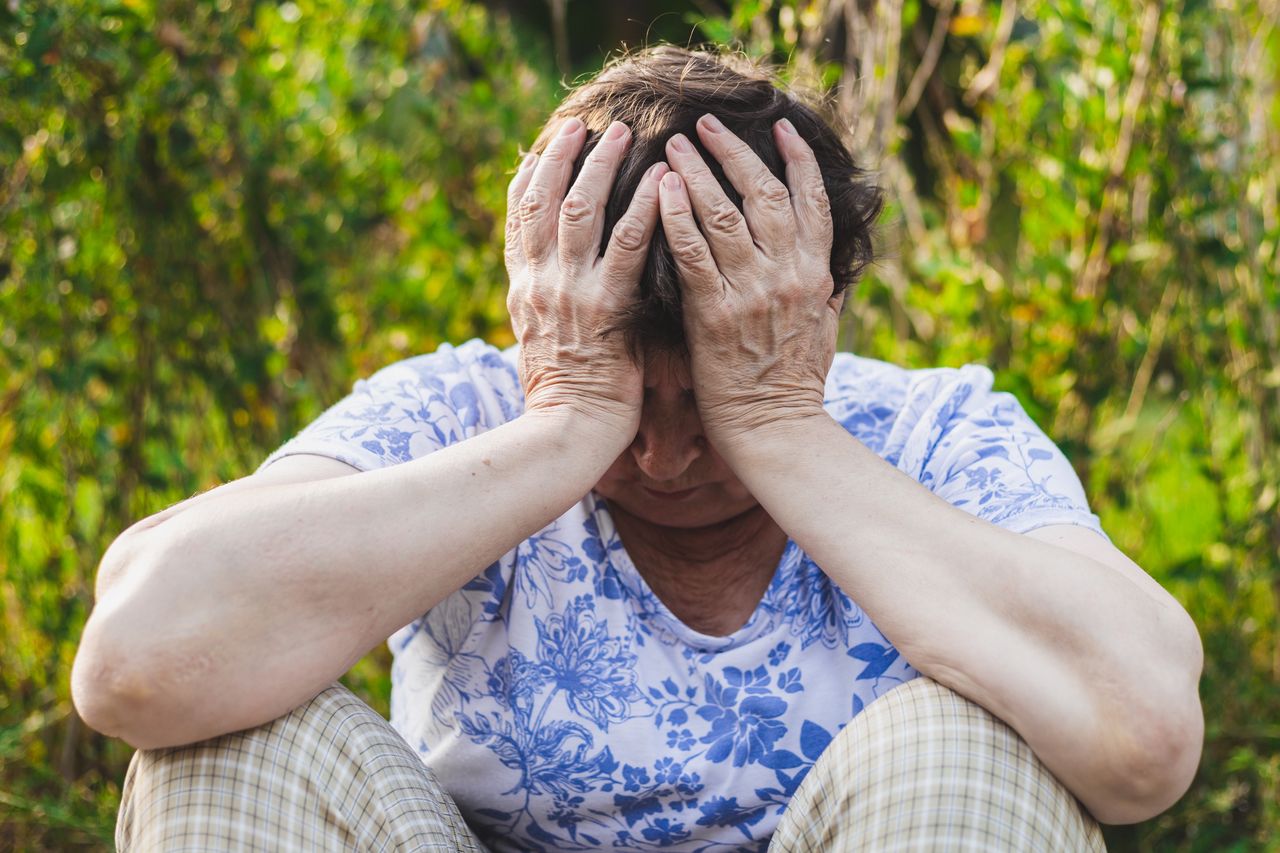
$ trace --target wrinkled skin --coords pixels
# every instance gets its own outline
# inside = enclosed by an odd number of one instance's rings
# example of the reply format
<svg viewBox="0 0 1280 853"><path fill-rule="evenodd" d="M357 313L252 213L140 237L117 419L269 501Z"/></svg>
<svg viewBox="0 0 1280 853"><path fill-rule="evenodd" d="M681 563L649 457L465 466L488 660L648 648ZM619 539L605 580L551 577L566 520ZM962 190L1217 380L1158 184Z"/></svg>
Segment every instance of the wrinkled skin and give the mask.
<svg viewBox="0 0 1280 853"><path fill-rule="evenodd" d="M645 177L600 257L604 205L631 133L616 122L589 156L572 188L567 181L587 133L579 120L568 118L540 158L530 156L510 184L506 261L512 284L508 305L521 346L521 375L530 408L565 406L624 434L631 442L598 483L597 491L643 524L694 530L732 520L758 506L732 469L733 452L760 425L821 414L824 383L834 355L840 299L832 297L830 210L813 151L785 120L774 125L774 139L786 163L786 184L778 180L745 144L709 114L698 121L698 135L744 199L742 212L730 202L695 148L680 134L667 142L667 162L656 164ZM681 278L688 360L656 352L634 364L618 336L597 334L614 312L634 298L648 245L660 217Z"/></svg>

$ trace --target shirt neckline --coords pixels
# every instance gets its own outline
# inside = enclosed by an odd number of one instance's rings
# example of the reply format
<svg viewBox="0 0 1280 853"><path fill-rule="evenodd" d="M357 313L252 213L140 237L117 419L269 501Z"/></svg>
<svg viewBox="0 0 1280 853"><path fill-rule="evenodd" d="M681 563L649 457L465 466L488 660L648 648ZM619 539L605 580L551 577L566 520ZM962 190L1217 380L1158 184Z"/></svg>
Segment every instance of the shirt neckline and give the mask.
<svg viewBox="0 0 1280 853"><path fill-rule="evenodd" d="M776 603L782 600L779 591L793 579L802 555L797 545L789 536L769 585L746 623L732 634L721 636L706 634L687 625L674 614L651 588L632 560L621 540L605 500L593 491L588 494L588 511L595 523L596 532L606 563L617 575L625 596L640 618L648 620L650 627L658 629L698 651L715 652L737 648L773 631L780 615Z"/></svg>

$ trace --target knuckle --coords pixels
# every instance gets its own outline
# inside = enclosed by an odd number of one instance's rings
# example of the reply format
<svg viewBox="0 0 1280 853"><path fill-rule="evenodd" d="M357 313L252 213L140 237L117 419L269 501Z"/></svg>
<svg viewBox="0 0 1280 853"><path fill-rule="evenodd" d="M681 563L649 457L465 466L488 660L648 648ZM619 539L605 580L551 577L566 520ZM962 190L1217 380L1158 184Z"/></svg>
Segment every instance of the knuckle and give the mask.
<svg viewBox="0 0 1280 853"><path fill-rule="evenodd" d="M560 214L562 222L569 225L575 225L587 222L593 218L595 211L595 204L580 193L575 192L569 194L561 205Z"/></svg>
<svg viewBox="0 0 1280 853"><path fill-rule="evenodd" d="M701 263L709 258L708 249L704 241L692 235L682 235L669 238L669 244L673 253L689 262L696 263Z"/></svg>
<svg viewBox="0 0 1280 853"><path fill-rule="evenodd" d="M725 153L724 158L736 163L749 163L758 162L758 156L744 141L736 137L728 137L724 143Z"/></svg>
<svg viewBox="0 0 1280 853"><path fill-rule="evenodd" d="M727 201L722 201L715 204L708 212L706 219L706 226L714 231L729 232L736 230L740 225L743 218L741 213L734 205Z"/></svg>
<svg viewBox="0 0 1280 853"><path fill-rule="evenodd" d="M550 207L549 197L541 190L530 188L525 193L519 204L519 219L521 223L529 223L542 218Z"/></svg>
<svg viewBox="0 0 1280 853"><path fill-rule="evenodd" d="M774 177L761 185L760 192L760 198L766 205L776 208L781 208L790 205L791 199L790 193L786 186Z"/></svg>
<svg viewBox="0 0 1280 853"><path fill-rule="evenodd" d="M645 229L638 223L630 219L622 219L614 228L610 238L611 245L626 253L635 253L641 251L645 246Z"/></svg>

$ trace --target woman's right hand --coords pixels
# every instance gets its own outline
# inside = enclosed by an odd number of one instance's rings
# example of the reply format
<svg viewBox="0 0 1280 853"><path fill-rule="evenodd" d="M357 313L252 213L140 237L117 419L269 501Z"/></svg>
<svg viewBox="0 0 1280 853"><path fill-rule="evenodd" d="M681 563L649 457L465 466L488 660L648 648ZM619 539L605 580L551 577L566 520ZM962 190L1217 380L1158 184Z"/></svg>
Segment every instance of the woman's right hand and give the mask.
<svg viewBox="0 0 1280 853"><path fill-rule="evenodd" d="M621 441L630 442L638 428L643 392L642 366L631 360L621 334L600 334L617 312L633 302L659 214L658 186L667 164L656 163L640 182L627 211L615 225L603 257L600 252L605 207L631 134L625 124L614 122L588 156L572 186L565 195L574 162L586 139L586 128L579 119L567 118L541 156L530 154L509 185L505 261L511 285L506 305L520 346L519 367L528 411L559 411L596 421Z"/></svg>

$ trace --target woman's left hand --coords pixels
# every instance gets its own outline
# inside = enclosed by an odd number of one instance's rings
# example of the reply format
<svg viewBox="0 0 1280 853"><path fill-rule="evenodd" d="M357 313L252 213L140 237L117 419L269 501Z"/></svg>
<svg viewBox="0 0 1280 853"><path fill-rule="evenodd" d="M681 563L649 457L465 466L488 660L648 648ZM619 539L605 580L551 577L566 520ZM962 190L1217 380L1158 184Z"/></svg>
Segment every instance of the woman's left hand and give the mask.
<svg viewBox="0 0 1280 853"><path fill-rule="evenodd" d="M750 148L710 114L698 121L698 135L744 200L742 212L730 201L700 155L682 134L669 139L666 154L671 170L661 182L660 205L663 228L681 277L685 334L690 354L694 390L706 434L723 455L759 427L823 414L824 383L834 356L841 297L832 297L833 279L830 267L832 231L829 203L814 153L786 119L773 126L774 140L786 164L786 184L776 178Z"/></svg>

